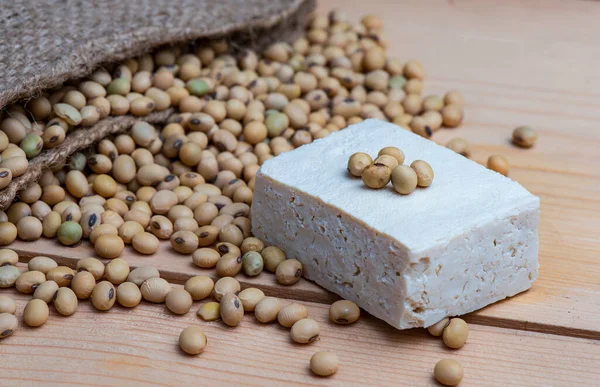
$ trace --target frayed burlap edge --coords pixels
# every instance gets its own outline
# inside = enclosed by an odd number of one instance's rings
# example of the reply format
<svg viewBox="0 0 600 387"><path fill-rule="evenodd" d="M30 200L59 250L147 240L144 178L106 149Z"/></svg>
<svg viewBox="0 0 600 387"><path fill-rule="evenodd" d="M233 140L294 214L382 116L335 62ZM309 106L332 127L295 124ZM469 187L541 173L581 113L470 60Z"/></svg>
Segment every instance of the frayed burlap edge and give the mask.
<svg viewBox="0 0 600 387"><path fill-rule="evenodd" d="M0 209L4 210L10 205L19 192L39 180L44 169L49 169L60 166L65 164L68 157L74 153L88 147L106 137L110 135L121 133L127 130L137 122L142 121L148 122L152 124L157 124L166 122L170 115L174 113L174 109L168 109L164 111L153 113L144 117L123 116L109 117L89 128L81 128L70 134L66 138L63 143L55 148L45 151L30 161L28 168L24 174L12 180L8 187L0 192Z"/></svg>

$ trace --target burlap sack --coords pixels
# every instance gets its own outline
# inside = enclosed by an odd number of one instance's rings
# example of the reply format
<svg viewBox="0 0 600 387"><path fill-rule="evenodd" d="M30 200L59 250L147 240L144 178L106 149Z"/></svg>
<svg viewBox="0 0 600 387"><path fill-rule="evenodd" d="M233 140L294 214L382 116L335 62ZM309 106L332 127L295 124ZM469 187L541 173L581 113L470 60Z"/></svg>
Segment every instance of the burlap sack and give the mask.
<svg viewBox="0 0 600 387"><path fill-rule="evenodd" d="M32 95L41 90L58 86L67 80L88 74L101 63L118 61L147 52L160 45L210 37L229 36L240 45L260 46L275 40L286 40L301 32L306 16L314 8L315 0L103 0L97 1L61 0L17 0L4 2L0 10L0 107Z"/></svg>
<svg viewBox="0 0 600 387"><path fill-rule="evenodd" d="M70 0L18 0L4 4L0 11L0 107L37 95L43 90L58 86L70 79L82 77L92 72L98 65L118 61L150 51L158 46L201 39L226 37L235 46L259 49L274 41L295 39L302 31L309 15L315 7L315 0L106 0L93 2ZM0 192L0 210L8 207L18 193L39 179L43 169L63 164L68 156L98 141L106 136L127 130L137 119L130 116L106 118L93 127L75 131L58 147L43 152L32 160L26 173L12 181L10 185ZM163 123L173 111L154 113L143 119L152 123Z"/></svg>

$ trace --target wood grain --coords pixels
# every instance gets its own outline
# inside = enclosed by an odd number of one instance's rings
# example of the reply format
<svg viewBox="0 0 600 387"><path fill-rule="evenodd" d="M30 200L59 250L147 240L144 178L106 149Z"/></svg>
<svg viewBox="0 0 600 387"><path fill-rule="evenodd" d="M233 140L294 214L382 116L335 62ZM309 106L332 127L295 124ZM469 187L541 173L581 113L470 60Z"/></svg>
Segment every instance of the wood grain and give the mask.
<svg viewBox="0 0 600 387"><path fill-rule="evenodd" d="M592 2L531 1L526 3L514 1L405 1L377 0L369 7L340 0L321 1L320 11L325 12L334 7L344 8L353 21L368 12L379 14L385 22L390 54L403 59L417 58L423 63L428 74L425 84L425 94L441 94L450 89L461 90L467 99L465 123L461 128L437 132L433 140L443 144L453 137L462 136L472 144L474 160L483 164L494 153L505 154L512 166L510 176L541 198L540 251L540 277L530 291L483 309L469 316L469 320L492 325L600 339L600 329L596 321L600 311L600 240L597 233L600 228L600 133L596 127L600 114L598 98L600 48L597 43L600 27L595 21L600 17L600 6ZM169 281L183 283L189 276L207 272L191 265L189 257L171 253L168 248L162 248L158 255L147 257L128 250L123 256L134 266L145 264L156 266ZM242 283L261 287L271 294L317 302L331 302L336 296L305 280L292 287L277 286L272 275L263 274L256 278L241 277ZM87 247L65 248L51 241L40 240L34 243L15 242L13 247L24 254L25 258L44 253L74 265L74 260L94 253ZM539 140L534 149L524 150L510 145L511 129L524 123L538 130Z"/></svg>
<svg viewBox="0 0 600 387"><path fill-rule="evenodd" d="M277 286L268 272L254 279L239 276L243 286L260 286L269 294L303 300L323 329L321 340L308 347L290 343L286 330L276 325L260 325L249 315L236 330L219 323L203 323L191 312L182 317L173 316L160 305L142 304L132 311L117 307L107 313L97 312L85 301L71 319L53 315L42 328L22 328L0 344L1 385L65 384L156 385L194 384L213 385L380 385L435 386L430 371L437 360L446 357L459 359L465 367L464 386L593 386L600 380L600 329L597 324L600 308L600 135L597 125L600 116L600 46L596 43L600 32L600 6L597 2L546 0L521 1L428 0L349 2L341 0L321 0L320 12L342 6L354 21L367 12L380 15L385 21L390 53L402 59L418 58L426 68L425 94L440 94L452 88L462 91L467 100L465 123L460 129L438 131L433 140L442 144L459 135L472 143L472 159L483 164L491 153L504 153L512 165L510 176L541 198L540 251L540 278L529 291L466 316L472 324L468 344L460 351L451 351L422 330L398 331L367 315L353 326L339 327L327 322L325 305L336 297L305 280L292 287ZM163 247L156 256L144 257L127 250L124 257L134 266L146 264L157 266L168 280L181 283L191 275L210 272L194 267L187 256L175 255ZM47 240L29 244L13 243L26 259L34 255L49 255L73 266L76 259L92 254L88 245L67 249ZM197 357L184 356L175 344L181 328L194 323L202 324L209 337L207 352ZM330 379L314 378L307 369L308 359L317 348L335 350L343 362L339 373ZM509 145L513 127L526 124L535 127L540 137L534 149L524 150ZM28 297L18 294L19 316ZM1 294L16 294L13 290L2 290ZM533 333L528 330L558 334Z"/></svg>
<svg viewBox="0 0 600 387"><path fill-rule="evenodd" d="M259 324L250 313L246 315L240 326L231 329L219 321L210 323L202 322L195 316L196 306L185 316L173 316L161 305L143 303L131 310L116 306L108 312L97 312L88 301L81 301L77 311L71 318L60 317L51 306L51 315L46 324L38 328L20 327L12 336L3 340L0 356L3 371L0 385L58 384L97 385L213 385L217 384L275 386L284 384L341 386L356 385L435 386L431 371L436 362L444 357L460 360L466 370L462 386L525 386L594 385L600 378L600 341L472 325L467 345L458 351L445 348L440 339L431 337L423 330L398 331L367 315L351 326L340 326L329 322L327 308L324 304L306 303L310 317L316 319L321 327L320 340L309 345L291 343L288 330L276 324ZM187 356L178 349L177 341L180 330L192 324L200 324L208 336L208 347L200 356ZM333 350L341 359L340 371L331 378L324 379L313 376L308 369L309 357L318 350ZM18 316L29 297L11 290L18 303Z"/></svg>
<svg viewBox="0 0 600 387"><path fill-rule="evenodd" d="M191 277L197 275L208 275L215 279L219 278L214 269L206 269L200 268L193 264L190 255L185 255L174 252L168 241L161 241L159 249L154 255L143 255L138 253L129 244L126 248L120 258L125 259L131 267L154 266L160 271L162 277L173 283L183 284ZM240 272L236 277L242 285L258 287L264 290L266 294L280 297L305 300L315 302L330 303L340 297L303 278L292 286L283 286L277 283L273 274L265 271L258 276L249 277ZM33 256L44 255L52 258L63 265L74 267L79 259L90 256L96 256L93 247L89 241L84 241L79 246L69 248L61 245L57 240L40 239L34 242L15 241L10 247L19 253L21 261L28 262ZM110 260L102 260L106 263Z"/></svg>

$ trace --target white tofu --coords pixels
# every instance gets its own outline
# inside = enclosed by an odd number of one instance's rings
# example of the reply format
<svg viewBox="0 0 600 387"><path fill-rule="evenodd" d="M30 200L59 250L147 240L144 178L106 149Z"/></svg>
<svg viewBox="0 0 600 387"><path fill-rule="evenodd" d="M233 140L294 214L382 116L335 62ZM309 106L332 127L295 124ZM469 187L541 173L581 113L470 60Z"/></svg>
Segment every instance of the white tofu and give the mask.
<svg viewBox="0 0 600 387"><path fill-rule="evenodd" d="M296 258L303 263L305 276L327 289L355 302L366 311L399 329L430 326L445 317L465 314L528 289L538 275L538 241L539 199L517 183L447 149L397 126L377 120L368 120L265 162L257 174L251 216L254 235L269 244L282 248L289 258ZM431 186L404 196L395 192L390 184L380 191L367 188L359 178L352 177L346 169L349 156L356 152L366 152L374 158L380 149L387 146L397 146L405 152L407 165L418 159L426 160L434 170L435 177Z"/></svg>

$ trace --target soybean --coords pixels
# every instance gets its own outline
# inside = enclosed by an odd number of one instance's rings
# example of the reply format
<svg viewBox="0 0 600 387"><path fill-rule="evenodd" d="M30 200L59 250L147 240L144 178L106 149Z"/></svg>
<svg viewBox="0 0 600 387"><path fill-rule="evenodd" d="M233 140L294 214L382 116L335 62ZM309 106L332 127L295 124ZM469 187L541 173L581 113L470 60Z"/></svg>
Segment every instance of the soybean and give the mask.
<svg viewBox="0 0 600 387"><path fill-rule="evenodd" d="M64 316L69 316L75 313L78 305L77 297L71 289L66 287L62 287L57 290L54 296L53 300L53 304L58 313Z"/></svg>
<svg viewBox="0 0 600 387"><path fill-rule="evenodd" d="M54 296L59 288L58 284L53 281L46 281L39 285L35 290L33 294L33 299L40 299L47 303L52 302Z"/></svg>
<svg viewBox="0 0 600 387"><path fill-rule="evenodd" d="M160 278L160 273L156 268L149 266L141 266L131 271L127 277L127 281L136 284L139 288L147 280L151 278Z"/></svg>
<svg viewBox="0 0 600 387"><path fill-rule="evenodd" d="M235 278L231 277L223 277L218 280L214 285L213 294L216 300L220 301L224 295L229 293L236 294L240 293L241 286L239 282Z"/></svg>
<svg viewBox="0 0 600 387"><path fill-rule="evenodd" d="M144 299L150 302L157 303L161 303L165 302L166 296L171 290L171 286L165 279L153 277L146 280L142 285L140 289Z"/></svg>
<svg viewBox="0 0 600 387"><path fill-rule="evenodd" d="M427 328L428 332L433 336L438 337L442 335L444 330L448 325L450 321L448 317L446 317L435 324Z"/></svg>
<svg viewBox="0 0 600 387"><path fill-rule="evenodd" d="M5 295L0 295L0 314L3 313L7 313L14 314L16 310L16 302L11 298Z"/></svg>
<svg viewBox="0 0 600 387"><path fill-rule="evenodd" d="M261 254L263 258L264 266L266 269L272 272L275 272L277 268L282 262L286 260L285 254L282 250L275 246L269 246L264 248Z"/></svg>
<svg viewBox="0 0 600 387"><path fill-rule="evenodd" d="M277 317L279 324L285 327L289 328L293 326L297 321L308 318L308 311L306 307L300 304L292 303L282 308L279 312Z"/></svg>
<svg viewBox="0 0 600 387"><path fill-rule="evenodd" d="M9 336L17 329L18 323L17 318L13 314L5 313L0 313L0 339L3 339Z"/></svg>
<svg viewBox="0 0 600 387"><path fill-rule="evenodd" d="M387 166L383 164L380 163L376 164L372 164L365 168L362 173L361 177L366 186L372 189L380 189L386 186L389 182L392 174L392 170Z"/></svg>
<svg viewBox="0 0 600 387"><path fill-rule="evenodd" d="M219 277L230 277L234 276L238 274L242 268L242 257L236 253L232 252L224 255L217 261L216 268L216 272Z"/></svg>
<svg viewBox="0 0 600 387"><path fill-rule="evenodd" d="M207 339L201 327L197 326L191 326L186 328L180 333L179 340L179 345L182 350L188 354L195 355L199 354L204 351L207 344Z"/></svg>
<svg viewBox="0 0 600 387"><path fill-rule="evenodd" d="M125 260L121 259L114 259L107 264L105 270L105 276L107 280L111 283L115 285L119 285L127 280L130 274L130 269L129 265Z"/></svg>
<svg viewBox="0 0 600 387"><path fill-rule="evenodd" d="M449 323L444 329L442 335L444 343L450 348L457 349L463 347L468 337L469 330L468 325L465 321L459 318L452 318Z"/></svg>
<svg viewBox="0 0 600 387"><path fill-rule="evenodd" d="M260 253L254 251L250 251L245 253L242 257L242 268L245 274L249 276L257 276L262 272L263 268L263 259Z"/></svg>
<svg viewBox="0 0 600 387"><path fill-rule="evenodd" d="M218 252L212 249L208 248L201 248L197 250L192 254L192 262L197 266L204 268L211 268L215 266L219 260L220 256Z"/></svg>
<svg viewBox="0 0 600 387"><path fill-rule="evenodd" d="M238 296L241 301L245 311L250 312L254 311L256 306L265 296L264 292L257 288L247 288L238 293Z"/></svg>
<svg viewBox="0 0 600 387"><path fill-rule="evenodd" d="M70 286L70 285L75 273L72 269L66 266L58 266L53 268L46 273L46 279L55 281L60 287Z"/></svg>
<svg viewBox="0 0 600 387"><path fill-rule="evenodd" d="M23 322L27 325L31 327L37 327L42 325L46 322L49 315L49 309L47 303L40 299L31 299L27 304L24 309L23 314Z"/></svg>
<svg viewBox="0 0 600 387"><path fill-rule="evenodd" d="M31 271L39 271L46 274L52 269L58 267L58 264L52 259L48 257L40 256L36 256L31 259L28 263L28 269Z"/></svg>
<svg viewBox="0 0 600 387"><path fill-rule="evenodd" d="M450 359L444 359L435 364L434 371L434 375L437 381L442 384L446 386L455 386L459 384L463 377L464 372L462 365L458 361Z"/></svg>
<svg viewBox="0 0 600 387"><path fill-rule="evenodd" d="M277 282L283 285L290 285L295 284L299 280L302 275L303 270L301 262L295 259L288 259L278 264L276 271L276 278Z"/></svg>
<svg viewBox="0 0 600 387"><path fill-rule="evenodd" d="M493 155L488 158L487 165L488 169L492 170L505 176L508 176L509 170L509 164L507 160L503 156L499 155Z"/></svg>
<svg viewBox="0 0 600 387"><path fill-rule="evenodd" d="M46 277L43 272L35 271L28 271L20 274L14 283L17 290L23 293L33 293L38 286L42 283L46 281ZM5 270L11 267L3 267ZM17 268L14 269L18 270Z"/></svg>
<svg viewBox="0 0 600 387"><path fill-rule="evenodd" d="M244 313L244 309L241 301L238 296L232 293L226 293L220 301L220 314L223 321L226 324L233 327L239 325L243 317Z"/></svg>
<svg viewBox="0 0 600 387"><path fill-rule="evenodd" d="M537 134L531 127L527 126L517 127L513 132L512 137L513 144L524 148L528 148L532 147L535 143L537 139Z"/></svg>
<svg viewBox="0 0 600 387"><path fill-rule="evenodd" d="M0 266L11 265L16 265L19 259L18 254L12 250L10 249L0 249ZM33 270L30 267L29 270ZM34 258L32 260L36 258L34 256Z"/></svg>
<svg viewBox="0 0 600 387"><path fill-rule="evenodd" d="M269 323L276 320L279 312L283 307L283 304L280 299L273 297L265 297L257 303L254 310L256 319L262 323Z"/></svg>
<svg viewBox="0 0 600 387"><path fill-rule="evenodd" d="M299 320L292 325L290 333L291 337L295 342L304 344L314 342L319 336L320 332L320 328L318 324L315 320L307 318Z"/></svg>
<svg viewBox="0 0 600 387"><path fill-rule="evenodd" d="M428 163L422 160L416 160L411 163L411 167L415 172L417 176L417 186L422 187L429 187L433 181L434 175L433 169L431 167Z"/></svg>
<svg viewBox="0 0 600 387"><path fill-rule="evenodd" d="M310 368L313 373L319 376L330 376L334 374L338 371L339 367L339 360L338 356L334 353L329 351L321 351L314 353L310 360Z"/></svg>
<svg viewBox="0 0 600 387"><path fill-rule="evenodd" d="M76 273L71 282L71 288L76 295L78 299L86 299L90 297L94 288L96 284L96 281L93 275L90 272L82 271L77 273Z"/></svg>
<svg viewBox="0 0 600 387"><path fill-rule="evenodd" d="M360 315L360 309L354 302L346 300L335 301L330 307L329 310L329 314L330 320L336 323L341 324L351 324L355 322L359 319Z"/></svg>
<svg viewBox="0 0 600 387"><path fill-rule="evenodd" d="M132 282L124 282L117 287L116 299L119 304L125 307L131 308L136 306L141 302L142 296L141 292L138 286Z"/></svg>
<svg viewBox="0 0 600 387"><path fill-rule="evenodd" d="M116 258L120 256L124 249L124 242L119 236L115 235L105 234L98 237L94 246L96 252L100 257L105 258L112 259Z"/></svg>
<svg viewBox="0 0 600 387"><path fill-rule="evenodd" d="M18 277L21 275L21 271L17 267L10 265L6 265L4 266L0 266L0 288L6 288L14 286Z"/></svg>
<svg viewBox="0 0 600 387"><path fill-rule="evenodd" d="M105 265L99 260L95 258L83 258L78 261L76 267L76 271L86 271L91 273L96 281L100 280L103 276L105 271Z"/></svg>
<svg viewBox="0 0 600 387"><path fill-rule="evenodd" d="M201 300L207 298L212 293L214 286L214 281L210 277L206 276L194 276L187 280L184 286L184 288L191 296L193 300Z"/></svg>
<svg viewBox="0 0 600 387"><path fill-rule="evenodd" d="M111 309L115 303L117 294L113 284L108 281L103 281L95 285L91 294L91 301L94 307L99 310L104 311Z"/></svg>
<svg viewBox="0 0 600 387"><path fill-rule="evenodd" d="M406 195L412 193L416 188L418 183L418 179L417 174L414 169L408 166L400 165L394 169L391 175L392 184L395 190L402 195Z"/></svg>
<svg viewBox="0 0 600 387"><path fill-rule="evenodd" d="M348 163L347 168L350 174L356 177L361 177L364 170L373 163L372 157L367 154L362 152L357 152L350 156Z"/></svg>

